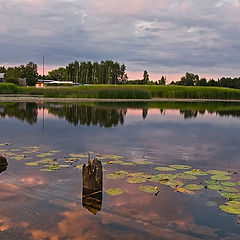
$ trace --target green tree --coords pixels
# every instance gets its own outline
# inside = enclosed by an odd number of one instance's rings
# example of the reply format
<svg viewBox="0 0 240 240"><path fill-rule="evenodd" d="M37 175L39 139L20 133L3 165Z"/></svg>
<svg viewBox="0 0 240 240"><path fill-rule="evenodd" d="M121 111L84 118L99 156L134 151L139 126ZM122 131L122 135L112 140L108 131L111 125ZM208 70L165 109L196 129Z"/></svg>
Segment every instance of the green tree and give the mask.
<svg viewBox="0 0 240 240"><path fill-rule="evenodd" d="M192 73L187 72L185 76L181 78L180 84L178 85L190 86L194 86L197 81L199 81L199 76Z"/></svg>
<svg viewBox="0 0 240 240"><path fill-rule="evenodd" d="M147 83L149 80L149 75L147 71L145 70L143 74L143 84L147 84Z"/></svg>
<svg viewBox="0 0 240 240"><path fill-rule="evenodd" d="M55 80L64 81L67 79L67 73L66 68L62 67L61 67L57 69L55 69L53 70L48 73L48 78L51 79Z"/></svg>
<svg viewBox="0 0 240 240"><path fill-rule="evenodd" d="M202 78L198 81L197 81L195 85L198 86L206 86L207 85L207 81L206 78Z"/></svg>
<svg viewBox="0 0 240 240"><path fill-rule="evenodd" d="M5 66L0 66L0 73L5 73L7 69L6 70Z"/></svg>
<svg viewBox="0 0 240 240"><path fill-rule="evenodd" d="M166 77L162 76L160 80L158 80L159 85L166 85Z"/></svg>
<svg viewBox="0 0 240 240"><path fill-rule="evenodd" d="M23 68L24 74L20 77L25 77L27 82L27 85L32 86L33 86L37 83L38 75L38 71L37 73L38 67L37 69L37 64L34 63L30 61L26 66L27 67L22 66Z"/></svg>

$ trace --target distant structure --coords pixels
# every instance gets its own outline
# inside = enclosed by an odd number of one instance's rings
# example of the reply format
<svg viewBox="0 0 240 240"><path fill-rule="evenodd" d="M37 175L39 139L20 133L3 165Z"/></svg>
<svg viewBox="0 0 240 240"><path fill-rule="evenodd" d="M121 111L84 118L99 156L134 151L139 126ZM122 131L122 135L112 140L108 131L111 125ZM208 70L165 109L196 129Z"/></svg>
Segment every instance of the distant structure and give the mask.
<svg viewBox="0 0 240 240"><path fill-rule="evenodd" d="M27 86L27 83L26 78L19 78L18 81L19 82L19 86Z"/></svg>
<svg viewBox="0 0 240 240"><path fill-rule="evenodd" d="M37 88L45 87L48 84L53 84L57 86L58 85L66 84L71 85L79 85L78 83L74 83L71 81L60 81L45 79L38 79L38 81L36 85L34 86Z"/></svg>
<svg viewBox="0 0 240 240"><path fill-rule="evenodd" d="M0 83L4 83L5 81L4 77L4 73L0 73Z"/></svg>

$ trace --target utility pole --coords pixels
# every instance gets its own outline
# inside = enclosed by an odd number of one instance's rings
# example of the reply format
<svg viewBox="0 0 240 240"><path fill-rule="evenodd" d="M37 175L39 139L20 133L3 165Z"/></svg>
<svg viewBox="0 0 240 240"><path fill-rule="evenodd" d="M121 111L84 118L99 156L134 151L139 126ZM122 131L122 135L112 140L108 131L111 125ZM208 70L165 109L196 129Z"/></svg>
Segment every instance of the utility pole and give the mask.
<svg viewBox="0 0 240 240"><path fill-rule="evenodd" d="M45 61L44 56L43 54L43 81L44 79L45 74L44 71L44 59Z"/></svg>

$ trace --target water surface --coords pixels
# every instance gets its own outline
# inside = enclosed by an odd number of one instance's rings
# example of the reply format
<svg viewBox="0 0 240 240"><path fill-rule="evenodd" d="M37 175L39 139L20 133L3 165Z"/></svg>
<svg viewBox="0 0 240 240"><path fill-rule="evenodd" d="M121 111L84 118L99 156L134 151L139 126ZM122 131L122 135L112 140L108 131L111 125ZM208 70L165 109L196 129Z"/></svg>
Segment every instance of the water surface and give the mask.
<svg viewBox="0 0 240 240"><path fill-rule="evenodd" d="M221 196L221 192L205 188L192 194L179 192L175 189L156 182L133 184L127 182L127 177L116 180L107 178L107 174L122 170L131 173L142 172L153 176L160 173L155 167L177 164L184 164L201 171L215 169L230 171L233 181L240 181L239 147L240 137L240 104L212 103L125 103L117 104L111 103L57 104L49 103L0 103L0 155L5 156L8 162L7 169L2 171L0 178L0 239L7 239L116 239L174 239L239 239L240 232L238 215L227 213L219 209L219 205L225 204L226 199ZM76 161L65 163L70 154L81 154L88 155L89 151L92 159L97 153L101 156L110 154L121 156L120 161L133 165L124 165L114 162L116 158L103 159L103 192L95 198L95 203L92 208L86 207L93 199L82 199L82 170L75 167L88 162L88 157L82 157ZM29 166L24 163L37 161L48 158L60 163L71 166L48 172L39 171L45 166ZM146 185L158 186L159 191L157 195L140 191L138 187ZM118 196L109 196L104 191L110 188L120 188L125 192ZM202 184L210 175L197 178L193 183ZM210 201L218 203L211 207L206 204ZM50 156L40 157L41 153L50 153ZM192 180L183 180L184 184L192 183ZM143 165L135 162L153 162ZM239 191L240 186L234 186Z"/></svg>

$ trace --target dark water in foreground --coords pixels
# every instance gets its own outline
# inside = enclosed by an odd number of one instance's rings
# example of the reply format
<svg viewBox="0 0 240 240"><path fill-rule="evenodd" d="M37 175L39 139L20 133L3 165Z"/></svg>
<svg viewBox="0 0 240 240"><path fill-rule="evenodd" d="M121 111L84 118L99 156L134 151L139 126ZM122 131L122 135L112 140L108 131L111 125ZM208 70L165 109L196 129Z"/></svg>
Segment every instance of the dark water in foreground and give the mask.
<svg viewBox="0 0 240 240"><path fill-rule="evenodd" d="M6 156L8 163L7 169L2 168L0 176L0 239L32 239L37 240L84 239L153 239L206 240L214 239L231 240L240 239L239 215L225 212L219 209L219 205L225 204L226 199L221 196L221 192L205 188L190 194L176 191L177 186L172 188L159 183L150 181L136 184L127 182L127 177L115 180L107 177L109 173L121 170L131 173L141 172L151 175L162 173L175 174L171 172L160 172L154 167L182 164L190 166L201 171L214 169L230 171L233 181L240 181L240 104L169 103L107 104L86 104L0 103L0 155ZM87 162L87 157L80 157L76 160L66 158L77 158L75 154L88 154L89 151L93 157L97 152L101 156L110 154L121 156L119 165L114 156L101 160L107 165L103 165L103 192L90 199L82 199L82 170L75 167ZM49 172L39 171L44 168L41 164L31 167L25 163L47 159L63 165L69 165L58 170ZM140 191L138 187L146 185L157 186L160 191L157 195ZM189 183L205 184L205 179L209 179L211 175L198 177L195 181L182 179L185 185ZM110 188L120 188L125 192L118 196L107 195L104 191ZM208 201L215 202L215 206L207 206ZM240 193L240 185L236 185L235 189ZM142 161L149 163L143 165Z"/></svg>

